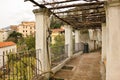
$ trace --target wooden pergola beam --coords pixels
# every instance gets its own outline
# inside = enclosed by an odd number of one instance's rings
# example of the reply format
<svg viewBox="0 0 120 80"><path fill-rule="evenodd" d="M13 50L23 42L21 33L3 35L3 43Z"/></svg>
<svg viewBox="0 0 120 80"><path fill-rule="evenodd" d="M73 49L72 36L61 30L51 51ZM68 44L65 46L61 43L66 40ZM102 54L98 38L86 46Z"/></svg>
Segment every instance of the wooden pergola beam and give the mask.
<svg viewBox="0 0 120 80"><path fill-rule="evenodd" d="M55 14L66 13L75 12L84 11L92 9L96 10L96 8L101 9L105 7L100 7L102 6L98 7L95 7L87 9L80 9L70 10L58 12L55 12Z"/></svg>
<svg viewBox="0 0 120 80"><path fill-rule="evenodd" d="M49 3L40 4L43 5L50 5L63 3L72 2L77 1L81 1L79 0L69 0L65 1L62 1Z"/></svg>
<svg viewBox="0 0 120 80"><path fill-rule="evenodd" d="M103 0L102 2L96 2L88 3L84 3L80 4L82 3L78 4L75 4L62 6L55 7L49 8L47 8L51 10L54 9L58 9L67 8L74 7L87 6L96 5L100 5L104 4Z"/></svg>
<svg viewBox="0 0 120 80"><path fill-rule="evenodd" d="M104 5L104 1L100 2L98 2L84 3L69 5L71 4L58 6L55 7L47 8L47 5L50 5L60 3L60 2L49 3L41 4L40 4L33 0L28 0L30 1L36 5L41 8L45 8L49 10L51 14L52 14L57 18L66 23L69 25L73 26L75 28L90 28L92 26L94 28L95 28L101 25L101 23L105 20L104 15L105 17ZM75 13L78 11L78 12L82 10L83 10L83 13L84 11L84 10L88 10L88 12L85 11L85 12L86 13L81 14L81 13L76 14L71 14L73 15L69 14L65 15L65 13L64 16L69 16L65 18L63 18L52 11L53 10L57 9L55 10L57 10L65 8L72 8L70 7L82 7L82 9L78 8L78 9L76 8L76 10L72 10L72 11L76 11ZM94 9L95 13L89 13L89 11L90 9ZM67 0L66 3L69 2L78 1L80 0ZM99 18L94 18L97 16L99 16ZM64 1L61 1L62 4ZM89 17L89 19L87 18L85 17ZM63 11L64 14L64 12L65 12L67 11ZM97 8L98 12L96 10ZM71 11L67 12L70 13L70 12ZM58 12L61 13L63 13L62 12ZM88 7L90 8L86 8L87 7ZM103 7L103 11L102 9ZM90 19L92 20L89 20Z"/></svg>
<svg viewBox="0 0 120 80"><path fill-rule="evenodd" d="M82 16L86 17L93 16L101 16L105 15L105 14L104 10L103 12L91 13L87 13L83 15L84 14L75 14L71 15L73 14L68 14L68 17L64 17L67 18L76 18L74 17L81 18ZM59 15L59 17L60 17L60 16ZM62 17L61 16L61 18L62 18Z"/></svg>
<svg viewBox="0 0 120 80"><path fill-rule="evenodd" d="M48 8L44 5L41 5L35 1L33 0L27 0L29 1L41 8L46 8L46 9ZM48 9L50 12L52 14L59 19L64 22L70 25L70 23L64 20L51 11Z"/></svg>

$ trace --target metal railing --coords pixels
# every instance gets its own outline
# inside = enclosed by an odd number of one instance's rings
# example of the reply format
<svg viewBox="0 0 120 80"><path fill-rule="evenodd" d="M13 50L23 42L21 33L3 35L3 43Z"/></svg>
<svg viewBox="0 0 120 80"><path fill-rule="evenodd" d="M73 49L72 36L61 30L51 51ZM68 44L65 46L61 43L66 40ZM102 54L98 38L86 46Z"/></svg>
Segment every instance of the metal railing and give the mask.
<svg viewBox="0 0 120 80"><path fill-rule="evenodd" d="M51 54L51 65L52 63L51 67L54 67L58 65L59 64L68 57L68 45L64 45L66 46L62 46L52 47L50 48Z"/></svg>
<svg viewBox="0 0 120 80"><path fill-rule="evenodd" d="M2 55L0 55L0 80L36 80L34 79L39 78L38 75L38 73L36 73L41 71L41 67L39 66L42 66L41 62L38 58L38 56L40 56L41 51L40 49L38 50L29 50L28 52L28 50L20 52L14 53L5 54L5 53ZM64 45L66 46L59 46L55 47L55 46L50 48L51 54L51 65L52 63L51 68L52 68L56 66L61 63L67 58L68 58L68 45ZM41 73L40 75L42 75Z"/></svg>
<svg viewBox="0 0 120 80"><path fill-rule="evenodd" d="M73 46L73 52L74 54L80 51L83 51L84 47L84 43L80 42L82 43L75 43Z"/></svg>
<svg viewBox="0 0 120 80"><path fill-rule="evenodd" d="M40 50L31 50L29 51L25 51L17 53L12 53L0 55L0 80L32 80L32 78L36 75L38 70L40 70L37 66L36 62L40 62L39 63L41 62L36 58L36 54L38 56L40 52Z"/></svg>

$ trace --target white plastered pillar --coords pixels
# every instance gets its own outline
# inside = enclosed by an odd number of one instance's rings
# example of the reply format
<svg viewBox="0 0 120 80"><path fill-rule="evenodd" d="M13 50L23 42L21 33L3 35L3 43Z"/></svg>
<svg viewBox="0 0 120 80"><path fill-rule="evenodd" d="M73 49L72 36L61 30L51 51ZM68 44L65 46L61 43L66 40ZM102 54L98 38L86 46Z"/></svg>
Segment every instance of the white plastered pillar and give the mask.
<svg viewBox="0 0 120 80"><path fill-rule="evenodd" d="M94 50L98 49L97 48L96 42L97 40L97 31L98 30L94 29L93 33L94 45Z"/></svg>
<svg viewBox="0 0 120 80"><path fill-rule="evenodd" d="M36 22L36 50L40 49L40 53L38 54L36 54L37 59L41 60L39 61L37 61L37 68L41 70L42 71L38 71L38 74L41 74L42 72L46 72L50 71L50 60L49 55L47 49L47 41L48 33L48 29L50 26L50 15L48 11L49 10L42 8L44 9L37 9L33 10L34 14L35 14ZM49 75L50 74L48 74L44 76L46 76L48 79Z"/></svg>
<svg viewBox="0 0 120 80"><path fill-rule="evenodd" d="M80 37L80 30L75 30L75 50L78 51L79 49Z"/></svg>
<svg viewBox="0 0 120 80"><path fill-rule="evenodd" d="M72 28L70 25L65 25L65 45L68 45L68 57L70 57L71 58L73 54L73 41Z"/></svg>
<svg viewBox="0 0 120 80"><path fill-rule="evenodd" d="M98 44L97 42L98 49L102 47L102 30L101 29L97 29L97 40Z"/></svg>
<svg viewBox="0 0 120 80"><path fill-rule="evenodd" d="M108 33L107 31L108 35L108 41L109 39L108 43L109 41L107 48L108 48L107 51L107 55L106 70L106 80L120 80L120 69L119 71L120 67L120 1L118 0L111 0L111 2L108 2L107 7L107 11L106 15L107 21Z"/></svg>
<svg viewBox="0 0 120 80"><path fill-rule="evenodd" d="M101 59L102 57L101 61L104 62L102 61L106 60L106 56L107 52L106 53L107 49L106 51L107 47L106 44L107 46L106 42L107 44L106 39L106 33L107 35L106 30L106 24L104 22L102 25L102 55Z"/></svg>

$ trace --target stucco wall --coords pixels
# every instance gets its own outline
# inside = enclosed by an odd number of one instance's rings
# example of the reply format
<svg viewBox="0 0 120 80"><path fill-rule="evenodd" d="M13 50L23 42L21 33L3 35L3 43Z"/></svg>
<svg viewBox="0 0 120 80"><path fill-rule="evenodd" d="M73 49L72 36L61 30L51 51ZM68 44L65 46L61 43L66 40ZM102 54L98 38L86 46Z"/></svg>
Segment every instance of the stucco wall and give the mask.
<svg viewBox="0 0 120 80"><path fill-rule="evenodd" d="M0 67L4 66L3 65L3 52L5 55L8 54L11 52L16 53L17 51L16 45L12 45L14 46L11 46L0 48ZM5 59L5 63L7 61L7 57L5 56L4 61Z"/></svg>
<svg viewBox="0 0 120 80"><path fill-rule="evenodd" d="M3 32L0 32L0 42L1 42L5 41L8 37L9 36L9 32L5 31L1 31Z"/></svg>
<svg viewBox="0 0 120 80"><path fill-rule="evenodd" d="M86 43L88 43L89 47L90 52L91 51L94 50L94 41L92 40L90 40L89 33L82 33L81 32L80 37L81 42Z"/></svg>

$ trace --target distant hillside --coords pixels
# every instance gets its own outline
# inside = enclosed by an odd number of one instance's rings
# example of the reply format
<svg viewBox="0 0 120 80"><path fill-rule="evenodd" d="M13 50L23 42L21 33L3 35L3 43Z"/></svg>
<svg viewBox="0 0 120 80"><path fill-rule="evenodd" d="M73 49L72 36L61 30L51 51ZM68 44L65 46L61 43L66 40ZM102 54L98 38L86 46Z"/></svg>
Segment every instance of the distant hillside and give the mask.
<svg viewBox="0 0 120 80"><path fill-rule="evenodd" d="M10 29L10 26L6 27L2 28L2 29L6 29L6 30Z"/></svg>

